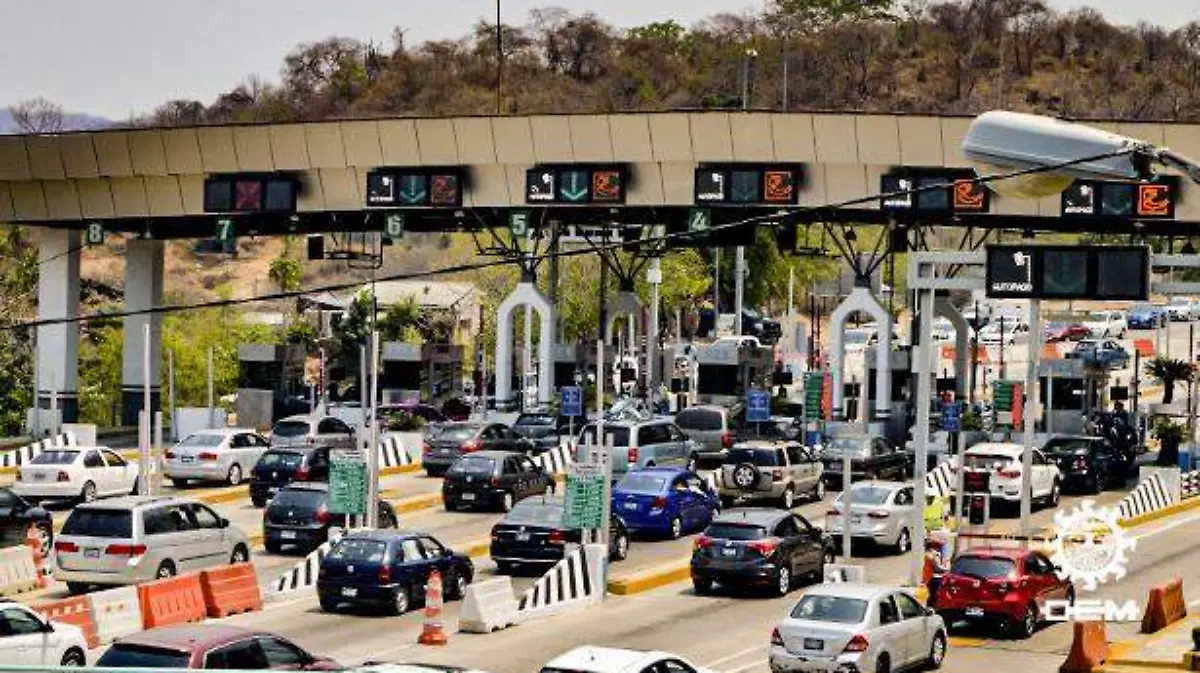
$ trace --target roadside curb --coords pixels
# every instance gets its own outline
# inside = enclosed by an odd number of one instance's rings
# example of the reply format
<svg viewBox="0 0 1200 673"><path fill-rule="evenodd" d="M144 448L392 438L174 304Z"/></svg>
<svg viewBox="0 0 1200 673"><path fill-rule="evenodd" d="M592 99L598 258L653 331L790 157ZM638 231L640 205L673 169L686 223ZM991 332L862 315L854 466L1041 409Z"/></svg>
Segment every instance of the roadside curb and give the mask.
<svg viewBox="0 0 1200 673"><path fill-rule="evenodd" d="M1132 528L1163 518L1194 509L1200 507L1200 497L1194 497L1188 499L1161 509L1134 517L1118 521L1123 528Z"/></svg>
<svg viewBox="0 0 1200 673"><path fill-rule="evenodd" d="M401 499L392 503L394 510L398 513L410 513L421 510L435 507L443 503L441 492L435 492Z"/></svg>
<svg viewBox="0 0 1200 673"><path fill-rule="evenodd" d="M610 580L607 587L609 592L615 595L631 595L644 592L690 578L690 559L672 562L668 565L662 566L637 573L625 578Z"/></svg>
<svg viewBox="0 0 1200 673"><path fill-rule="evenodd" d="M387 467L382 467L380 470L380 476L389 476L412 473L421 471L421 465L414 463L415 464Z"/></svg>

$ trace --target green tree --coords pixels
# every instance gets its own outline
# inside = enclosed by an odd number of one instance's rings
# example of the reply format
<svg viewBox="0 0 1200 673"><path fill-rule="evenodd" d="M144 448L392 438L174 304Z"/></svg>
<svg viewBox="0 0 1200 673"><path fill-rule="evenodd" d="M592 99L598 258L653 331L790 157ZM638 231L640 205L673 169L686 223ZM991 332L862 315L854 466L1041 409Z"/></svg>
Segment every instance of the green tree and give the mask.
<svg viewBox="0 0 1200 673"><path fill-rule="evenodd" d="M381 341L413 341L420 337L419 327L423 313L414 298L410 297L403 301L387 306L378 319L378 327Z"/></svg>
<svg viewBox="0 0 1200 673"><path fill-rule="evenodd" d="M281 255L272 261L269 267L268 274L269 279L278 287L281 292L292 292L300 289L302 280L301 264L297 259L291 256L289 250L285 248Z"/></svg>
<svg viewBox="0 0 1200 673"><path fill-rule="evenodd" d="M1146 364L1146 374L1161 383L1164 388L1163 404L1169 404L1173 402L1176 383L1190 381L1196 372L1194 366L1185 360L1162 357L1155 357Z"/></svg>

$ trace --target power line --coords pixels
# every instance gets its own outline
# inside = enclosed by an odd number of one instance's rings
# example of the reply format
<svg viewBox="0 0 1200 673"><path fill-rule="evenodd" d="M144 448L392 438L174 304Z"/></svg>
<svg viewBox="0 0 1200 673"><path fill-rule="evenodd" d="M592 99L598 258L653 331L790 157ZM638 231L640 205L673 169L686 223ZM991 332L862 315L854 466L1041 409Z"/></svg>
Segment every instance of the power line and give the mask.
<svg viewBox="0 0 1200 673"><path fill-rule="evenodd" d="M270 301L294 299L317 293L348 290L363 285L360 281L325 285L301 290L280 292L235 299L225 299L181 305L169 305L137 310L105 312L67 318L44 319L0 327L0 331L9 331L50 325L100 321L143 315L166 314L183 311L225 307ZM823 204L746 218L738 221L710 227L707 232L720 231L761 224L776 226L789 224L806 212L837 209L952 187L952 183L937 183ZM1141 149L1135 145L1114 151L1044 166L1033 167L957 181L985 185L995 182L1055 171L1073 166L1136 153ZM512 265L513 260L499 259L493 261L455 265L417 272L393 274L376 278L378 282L420 279ZM540 254L530 254L524 258L526 263L545 260L553 257L564 258L583 256L599 252L621 250L627 243L617 242L573 250L546 251ZM696 237L696 233L685 231L644 238L639 243L668 243L675 240L690 240Z"/></svg>

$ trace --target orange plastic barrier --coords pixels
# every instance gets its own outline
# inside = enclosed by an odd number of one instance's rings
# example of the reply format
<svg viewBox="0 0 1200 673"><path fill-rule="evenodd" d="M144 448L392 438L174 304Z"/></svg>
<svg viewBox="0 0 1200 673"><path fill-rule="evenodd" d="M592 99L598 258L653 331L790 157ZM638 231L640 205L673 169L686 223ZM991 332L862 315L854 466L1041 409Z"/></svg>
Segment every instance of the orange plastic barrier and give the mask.
<svg viewBox="0 0 1200 673"><path fill-rule="evenodd" d="M151 582L138 586L138 599L142 614L143 628L148 629L160 626L199 622L205 619L207 613L199 576L196 572Z"/></svg>
<svg viewBox="0 0 1200 673"><path fill-rule="evenodd" d="M1141 626L1142 633L1154 633L1177 621L1182 619L1187 615L1186 604L1183 593L1183 584L1181 578L1160 587L1155 587L1150 590L1149 596Z"/></svg>
<svg viewBox="0 0 1200 673"><path fill-rule="evenodd" d="M199 576L205 605L208 617L216 618L263 609L263 601L254 567L249 563L239 563L230 566L202 571Z"/></svg>
<svg viewBox="0 0 1200 673"><path fill-rule="evenodd" d="M1100 667L1106 660L1109 654L1105 623L1101 621L1075 621L1073 641L1067 657L1059 669L1059 673L1090 673Z"/></svg>
<svg viewBox="0 0 1200 673"><path fill-rule="evenodd" d="M41 604L34 608L46 619L76 626L83 630L89 648L96 648L100 644L94 619L87 596L80 596Z"/></svg>
<svg viewBox="0 0 1200 673"><path fill-rule="evenodd" d="M25 543L32 551L34 563L37 572L38 580L38 587L43 589L49 587L50 583L50 578L47 573L45 565L45 559L42 553L42 546L36 525L31 524L27 529Z"/></svg>

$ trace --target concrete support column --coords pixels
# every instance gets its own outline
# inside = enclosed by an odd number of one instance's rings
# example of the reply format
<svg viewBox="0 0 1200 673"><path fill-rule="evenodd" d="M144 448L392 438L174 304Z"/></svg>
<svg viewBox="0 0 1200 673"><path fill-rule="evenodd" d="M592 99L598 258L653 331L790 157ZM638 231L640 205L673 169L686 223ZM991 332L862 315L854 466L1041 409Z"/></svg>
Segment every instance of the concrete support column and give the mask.
<svg viewBox="0 0 1200 673"><path fill-rule="evenodd" d="M140 314L124 318L122 393L122 425L135 426L138 422L138 415L143 406L143 386L150 381L152 412L160 409L161 355L161 316L157 314ZM163 286L164 241L159 240L139 240L131 240L126 250L125 271L125 310L143 310L161 306ZM143 329L146 324L150 324L150 372L143 371L144 348Z"/></svg>
<svg viewBox="0 0 1200 673"><path fill-rule="evenodd" d="M80 298L80 231L42 228L39 236L38 320L73 318L77 316ZM63 422L78 422L78 322L39 326L36 331L36 379L38 390L36 406L42 409L51 409L51 395L57 395L57 408L61 410Z"/></svg>

